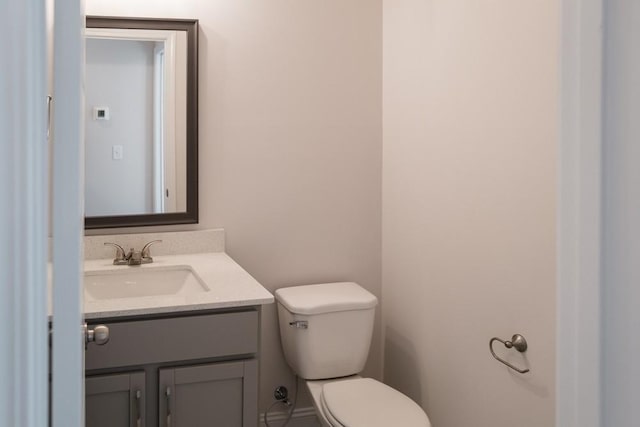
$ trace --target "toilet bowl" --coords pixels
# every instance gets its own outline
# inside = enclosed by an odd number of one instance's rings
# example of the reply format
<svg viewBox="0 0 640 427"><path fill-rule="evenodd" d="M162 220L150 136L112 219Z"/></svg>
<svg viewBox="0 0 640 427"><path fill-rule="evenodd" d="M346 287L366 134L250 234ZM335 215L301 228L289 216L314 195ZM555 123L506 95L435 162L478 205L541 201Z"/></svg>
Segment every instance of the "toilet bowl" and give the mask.
<svg viewBox="0 0 640 427"><path fill-rule="evenodd" d="M414 427L431 427L429 419L421 407L404 394L374 379L361 377L357 374L363 369L368 355L373 329L374 314L377 298L357 284L350 282L340 282L278 289L275 293L278 304L278 314L283 351L288 364L305 382L312 397L314 408L324 427L387 427L391 426Z"/></svg>
<svg viewBox="0 0 640 427"><path fill-rule="evenodd" d="M373 379L356 376L338 379L307 381L306 384L311 396L316 413L323 427L361 426L376 427L405 426L419 426L430 427L429 419L421 407L405 395L390 387Z"/></svg>

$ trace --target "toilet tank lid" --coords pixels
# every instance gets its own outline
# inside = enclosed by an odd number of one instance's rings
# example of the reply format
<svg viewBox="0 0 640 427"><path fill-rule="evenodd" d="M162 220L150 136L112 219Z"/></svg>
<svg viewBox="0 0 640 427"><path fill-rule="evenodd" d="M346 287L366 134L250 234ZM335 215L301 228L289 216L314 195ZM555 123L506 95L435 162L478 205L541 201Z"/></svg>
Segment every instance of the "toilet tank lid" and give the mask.
<svg viewBox="0 0 640 427"><path fill-rule="evenodd" d="M377 305L377 297L357 284L352 282L340 282L338 283L330 283L290 287L277 289L275 293L276 300L292 313L308 315L318 314L341 311L369 309Z"/></svg>

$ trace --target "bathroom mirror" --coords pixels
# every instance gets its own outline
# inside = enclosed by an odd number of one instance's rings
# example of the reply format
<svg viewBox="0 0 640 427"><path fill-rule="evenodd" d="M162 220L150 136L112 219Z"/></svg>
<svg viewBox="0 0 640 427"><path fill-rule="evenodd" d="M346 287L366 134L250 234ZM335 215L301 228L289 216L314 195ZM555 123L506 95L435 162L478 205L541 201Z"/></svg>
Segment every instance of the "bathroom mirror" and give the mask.
<svg viewBox="0 0 640 427"><path fill-rule="evenodd" d="M155 225L198 223L198 136L197 85L198 27L197 20L176 20L90 16L86 18L85 117L85 225L86 229Z"/></svg>

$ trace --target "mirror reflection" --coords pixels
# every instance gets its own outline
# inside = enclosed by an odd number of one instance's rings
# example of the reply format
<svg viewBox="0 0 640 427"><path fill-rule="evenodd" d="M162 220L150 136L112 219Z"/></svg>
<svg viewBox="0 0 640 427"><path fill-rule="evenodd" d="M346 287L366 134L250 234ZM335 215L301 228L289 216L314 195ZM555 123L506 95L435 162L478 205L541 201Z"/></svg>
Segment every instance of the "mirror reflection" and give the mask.
<svg viewBox="0 0 640 427"><path fill-rule="evenodd" d="M116 215L179 212L186 210L185 174L186 62L186 33L175 31L122 29L86 29L86 131L85 162L86 167L85 208L87 216Z"/></svg>
<svg viewBox="0 0 640 427"><path fill-rule="evenodd" d="M175 24L179 27L185 23L179 21L137 20L129 18L95 18L87 18L86 41L85 94L85 207L86 223L88 228L197 222L197 194L192 187L197 187L197 137L194 129L197 85L188 80L196 75L193 42L188 39L194 34L182 28L170 28Z"/></svg>

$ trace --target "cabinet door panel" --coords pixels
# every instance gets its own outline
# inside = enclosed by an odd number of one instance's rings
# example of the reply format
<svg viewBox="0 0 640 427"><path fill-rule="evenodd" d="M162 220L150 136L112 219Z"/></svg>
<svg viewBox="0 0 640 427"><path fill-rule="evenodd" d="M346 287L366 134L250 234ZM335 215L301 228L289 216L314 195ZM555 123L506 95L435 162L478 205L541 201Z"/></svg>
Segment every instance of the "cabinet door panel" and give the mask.
<svg viewBox="0 0 640 427"><path fill-rule="evenodd" d="M160 369L160 427L198 427L211 426L242 427L255 426L257 422L257 412L252 404L257 394L256 385L256 360L221 363L189 367L164 369Z"/></svg>
<svg viewBox="0 0 640 427"><path fill-rule="evenodd" d="M85 399L86 427L141 427L145 426L144 417L145 375L143 371L133 373L95 376L85 378Z"/></svg>

